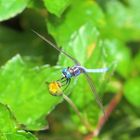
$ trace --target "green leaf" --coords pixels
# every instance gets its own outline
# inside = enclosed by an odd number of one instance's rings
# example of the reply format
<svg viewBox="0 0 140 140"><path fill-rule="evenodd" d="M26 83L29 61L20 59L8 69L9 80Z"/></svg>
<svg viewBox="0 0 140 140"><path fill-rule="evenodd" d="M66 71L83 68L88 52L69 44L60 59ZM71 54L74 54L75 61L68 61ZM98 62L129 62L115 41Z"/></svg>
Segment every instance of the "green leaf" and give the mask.
<svg viewBox="0 0 140 140"><path fill-rule="evenodd" d="M38 140L34 135L29 132L21 131L20 131L12 134L5 134L3 135L7 138L3 140Z"/></svg>
<svg viewBox="0 0 140 140"><path fill-rule="evenodd" d="M13 115L8 107L0 103L0 127L1 125L0 129L0 133L7 133L11 132L11 133L16 131L17 129L17 123Z"/></svg>
<svg viewBox="0 0 140 140"><path fill-rule="evenodd" d="M139 87L140 81L140 77L135 77L137 78L133 78L129 80L125 83L124 90L124 94L127 100L132 104L137 107L140 107L140 93L139 95L140 91L140 85Z"/></svg>
<svg viewBox="0 0 140 140"><path fill-rule="evenodd" d="M117 64L116 69L119 74L125 78L127 78L129 76L131 69L131 53L129 48L127 48L123 42L119 40L115 39L105 39L103 44L104 48L104 50L107 56L106 55L106 60L108 63L112 63L112 62Z"/></svg>
<svg viewBox="0 0 140 140"><path fill-rule="evenodd" d="M10 0L4 1L6 0L0 0L0 21L6 20L15 16L20 13L25 9L28 4L29 0L19 0L21 1L14 0Z"/></svg>
<svg viewBox="0 0 140 140"><path fill-rule="evenodd" d="M51 15L47 23L48 30L50 34L54 37L58 45L62 46L69 41L72 35L75 31L79 30L79 28L86 24L90 23L90 22L94 24L95 26L99 26L101 27L104 23L104 16L100 8L97 4L96 2L92 1L84 1L79 0L77 1L73 1L73 3L71 5L70 9L67 10L69 11L65 13L61 18L57 18Z"/></svg>
<svg viewBox="0 0 140 140"><path fill-rule="evenodd" d="M128 6L124 5L119 1L108 1L106 6L107 14L106 13L107 21L107 25L105 26L106 30L105 32L106 32L104 36L107 37L116 38L127 41L130 40L138 40L140 39L139 35L140 37L140 17L138 13L140 13L139 4L140 6L140 1L138 0L129 0L129 2Z"/></svg>
<svg viewBox="0 0 140 140"><path fill-rule="evenodd" d="M56 64L57 58L57 53L56 55L52 55L55 50L50 47L36 36L31 30L27 30L27 32L18 32L11 29L7 28L3 26L0 26L0 60L0 65L2 65L7 62L10 58L17 54L20 54L24 60L32 62L35 66L38 65L47 64L45 63L53 64L51 63ZM35 21L33 17L31 18L29 12L28 14L28 18L32 19L34 21ZM45 30L42 27L38 29L41 30ZM32 22L32 25L29 27L30 29L33 24ZM42 22L42 20L40 19L38 20ZM34 24L34 26L38 26L40 25L36 25ZM41 25L43 26L43 22ZM37 14L36 17L38 18ZM25 15L26 11L24 14ZM37 24L37 22L35 23ZM27 26L29 26L28 24ZM31 24L31 21L30 23ZM8 37L9 36L11 37ZM46 53L47 52L49 53Z"/></svg>
<svg viewBox="0 0 140 140"><path fill-rule="evenodd" d="M49 12L54 14L59 17L61 16L61 15L68 6L70 5L71 1L72 0L52 0L54 1L50 0L44 0L44 3Z"/></svg>
<svg viewBox="0 0 140 140"><path fill-rule="evenodd" d="M94 51L96 46L97 40L99 37L99 32L98 30L93 23L86 23L77 30L72 34L70 39L63 47L64 50L79 61L81 65L84 65L88 59L89 61L92 55ZM74 65L73 61L68 58L66 57L68 56L60 55L58 62L61 66L67 66Z"/></svg>
<svg viewBox="0 0 140 140"><path fill-rule="evenodd" d="M27 129L41 129L46 128L47 124L45 117L48 114L53 110L56 105L62 101L62 97L55 97L49 94L47 85L45 83L46 79L49 83L52 79L56 80L60 77L60 73L59 68L56 67L52 68L48 67L50 66L45 66L40 68L38 67L32 68L30 67L24 62L23 61L19 55L18 55L14 57L3 66L0 71L0 81L4 81L1 83L0 90L0 102L4 103L9 105L17 120L20 124L24 124L25 125Z"/></svg>
<svg viewBox="0 0 140 140"><path fill-rule="evenodd" d="M0 127L1 125L0 130L0 139L3 140L37 140L30 132L20 131L17 130L19 126L12 113L8 107L9 106L4 105L0 103Z"/></svg>

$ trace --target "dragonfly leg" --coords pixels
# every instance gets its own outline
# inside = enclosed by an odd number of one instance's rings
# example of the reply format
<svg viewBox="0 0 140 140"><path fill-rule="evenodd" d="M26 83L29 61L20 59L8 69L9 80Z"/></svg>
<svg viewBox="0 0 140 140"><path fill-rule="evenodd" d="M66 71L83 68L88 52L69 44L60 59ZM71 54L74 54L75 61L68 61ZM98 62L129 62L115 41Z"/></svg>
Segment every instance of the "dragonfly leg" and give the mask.
<svg viewBox="0 0 140 140"><path fill-rule="evenodd" d="M65 83L66 87L62 90L65 91L69 85L71 81L71 79L67 79L66 84Z"/></svg>
<svg viewBox="0 0 140 140"><path fill-rule="evenodd" d="M64 76L59 79L56 81L61 81L66 78Z"/></svg>

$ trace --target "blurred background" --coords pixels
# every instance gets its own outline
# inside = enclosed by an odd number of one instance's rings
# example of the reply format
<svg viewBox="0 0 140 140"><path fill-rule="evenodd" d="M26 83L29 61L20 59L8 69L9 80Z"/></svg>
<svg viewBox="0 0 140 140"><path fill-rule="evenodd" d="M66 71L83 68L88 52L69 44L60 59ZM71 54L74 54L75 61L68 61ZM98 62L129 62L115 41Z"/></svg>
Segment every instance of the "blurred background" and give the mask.
<svg viewBox="0 0 140 140"><path fill-rule="evenodd" d="M140 48L140 0L53 0L55 1L47 0L0 0L0 84L0 139L3 140L53 140L70 140L74 139L79 140L140 140ZM49 82L55 81L61 77L61 71L63 67L73 66L74 64L71 60L53 48L37 36L32 30L36 31L61 48L80 62L84 66L88 68L97 68L108 67L109 71L105 73L90 74L93 80L98 94L101 98L108 118L104 118L102 111L96 102L85 77L81 75L77 78L73 78L68 88L65 93L74 103L79 110L82 116L88 122L88 127L82 123L80 119L73 109L71 105L64 100L62 96L53 96L49 93L46 81Z"/></svg>

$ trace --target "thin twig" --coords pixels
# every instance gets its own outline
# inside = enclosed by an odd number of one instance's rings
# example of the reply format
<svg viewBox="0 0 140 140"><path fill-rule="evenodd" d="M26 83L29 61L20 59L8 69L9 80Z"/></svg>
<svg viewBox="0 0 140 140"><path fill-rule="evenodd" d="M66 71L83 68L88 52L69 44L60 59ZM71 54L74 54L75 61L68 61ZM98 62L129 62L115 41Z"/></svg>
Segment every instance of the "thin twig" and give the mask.
<svg viewBox="0 0 140 140"><path fill-rule="evenodd" d="M92 133L88 134L89 135L85 137L85 140L93 140L94 137L98 136L102 128L110 116L113 111L120 101L122 96L122 93L117 93L119 94L116 94L110 102L105 110L106 117L102 116L100 117L96 128L93 132L92 130Z"/></svg>
<svg viewBox="0 0 140 140"><path fill-rule="evenodd" d="M91 132L92 128L86 119L83 117L82 116L80 112L76 106L70 98L64 94L62 94L64 99L68 102L75 112L79 117L81 121L87 129Z"/></svg>

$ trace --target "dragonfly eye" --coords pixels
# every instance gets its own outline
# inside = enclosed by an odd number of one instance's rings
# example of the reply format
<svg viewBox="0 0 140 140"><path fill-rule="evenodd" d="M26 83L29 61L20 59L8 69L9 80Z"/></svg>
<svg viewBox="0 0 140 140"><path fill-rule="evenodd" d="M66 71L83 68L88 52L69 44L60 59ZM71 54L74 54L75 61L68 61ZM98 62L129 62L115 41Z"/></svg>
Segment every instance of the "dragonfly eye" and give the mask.
<svg viewBox="0 0 140 140"><path fill-rule="evenodd" d="M72 77L70 72L67 71L66 75L65 75L67 79L70 79Z"/></svg>
<svg viewBox="0 0 140 140"><path fill-rule="evenodd" d="M63 75L68 79L72 77L71 73L69 72L67 68L64 68L62 71Z"/></svg>
<svg viewBox="0 0 140 140"><path fill-rule="evenodd" d="M62 71L62 73L66 73L67 72L67 68L63 68Z"/></svg>

